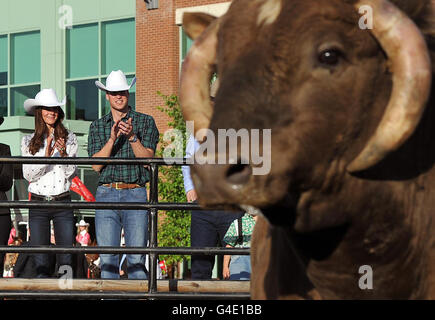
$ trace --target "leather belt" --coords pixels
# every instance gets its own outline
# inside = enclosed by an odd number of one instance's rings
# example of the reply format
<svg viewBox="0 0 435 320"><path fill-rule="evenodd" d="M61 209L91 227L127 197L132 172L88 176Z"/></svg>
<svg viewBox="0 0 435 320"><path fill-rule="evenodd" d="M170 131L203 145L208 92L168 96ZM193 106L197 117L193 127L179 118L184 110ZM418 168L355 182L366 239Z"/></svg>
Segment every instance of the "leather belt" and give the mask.
<svg viewBox="0 0 435 320"><path fill-rule="evenodd" d="M116 190L123 189L128 189L141 188L142 186L138 184L131 184L120 182L113 182L115 183L103 184L101 185L103 186L113 188L118 189Z"/></svg>
<svg viewBox="0 0 435 320"><path fill-rule="evenodd" d="M31 194L31 200L36 201L61 201L70 198L70 193L68 192L64 192L66 193L58 194L60 195L46 196L39 195L32 193Z"/></svg>

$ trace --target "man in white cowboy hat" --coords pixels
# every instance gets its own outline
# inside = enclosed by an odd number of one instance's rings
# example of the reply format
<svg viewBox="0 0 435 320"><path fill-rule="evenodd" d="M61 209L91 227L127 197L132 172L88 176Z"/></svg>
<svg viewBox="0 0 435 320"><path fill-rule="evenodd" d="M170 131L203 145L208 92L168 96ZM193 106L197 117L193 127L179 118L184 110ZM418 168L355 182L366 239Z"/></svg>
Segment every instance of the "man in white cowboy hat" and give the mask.
<svg viewBox="0 0 435 320"><path fill-rule="evenodd" d="M125 76L121 70L110 72L105 85L98 81L94 82L97 87L106 92L106 98L109 102L111 107L110 112L90 125L88 140L88 152L90 157L133 158L138 157L142 158L154 156L159 137L159 132L152 117L148 115L134 111L128 104L129 96L129 89L135 84L135 77L129 85ZM96 197L96 202L146 202L147 194L145 185L149 180L148 170L142 165L92 165L93 169L100 173ZM97 242L100 246L120 246L121 229L124 228L126 246L145 247L148 239L148 212L144 210L104 210L96 209L95 222ZM119 254L101 254L101 278L119 278ZM145 255L128 255L128 274L130 279L145 279Z"/></svg>

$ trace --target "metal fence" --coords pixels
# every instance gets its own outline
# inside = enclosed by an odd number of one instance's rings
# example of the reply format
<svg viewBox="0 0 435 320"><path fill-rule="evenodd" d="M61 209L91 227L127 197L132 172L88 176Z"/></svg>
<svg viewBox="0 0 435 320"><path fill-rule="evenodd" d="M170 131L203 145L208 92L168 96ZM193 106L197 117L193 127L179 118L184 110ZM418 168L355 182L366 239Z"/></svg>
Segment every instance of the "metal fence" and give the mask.
<svg viewBox="0 0 435 320"><path fill-rule="evenodd" d="M54 281L62 281L57 279L49 280L25 280L12 278L0 280L0 297L21 298L60 298L81 299L85 298L146 299L249 299L249 281L223 281L219 280L211 281L186 281L188 289L181 293L176 289L183 281L171 280L157 280L157 263L158 255L164 254L189 255L195 254L218 255L248 255L250 250L246 248L188 247L158 247L157 235L158 229L158 210L200 210L199 204L189 203L170 203L158 201L158 166L169 165L163 158L87 158L83 157L73 158L19 157L0 157L0 163L19 164L69 164L84 165L93 164L116 165L148 165L150 173L150 202L142 203L131 202L127 203L111 202L44 202L18 201L0 201L0 208L38 208L57 209L61 208L82 209L111 209L115 208L130 209L145 209L149 211L149 247L59 247L40 247L0 246L0 252L21 252L63 254L90 253L101 253L149 254L149 266L147 282L146 291L133 292L128 288L139 280L117 280L119 285L121 281L127 285L117 287L114 291L110 290L110 280L73 280L81 285L78 290L70 289L54 290ZM185 159L172 159L171 165L188 165ZM45 287L42 285L47 283L47 290L35 290L35 288ZM108 281L108 285L102 288L103 281ZM23 290L4 289L11 288L20 288ZM84 282L89 286L83 286ZM127 292L121 288L127 288ZM14 283L19 285L9 285Z"/></svg>

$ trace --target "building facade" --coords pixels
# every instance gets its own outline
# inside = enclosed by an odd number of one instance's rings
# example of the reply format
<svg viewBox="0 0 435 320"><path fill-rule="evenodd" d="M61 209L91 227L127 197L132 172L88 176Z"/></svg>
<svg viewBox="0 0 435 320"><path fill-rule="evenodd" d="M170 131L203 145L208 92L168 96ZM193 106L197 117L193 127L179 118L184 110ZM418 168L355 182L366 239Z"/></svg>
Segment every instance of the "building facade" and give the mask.
<svg viewBox="0 0 435 320"><path fill-rule="evenodd" d="M64 108L65 116L65 126L77 134L79 145L78 157L87 157L87 139L90 122L107 113L109 108L104 95L94 84L95 80L104 82L110 71L120 69L124 71L130 80L135 76L136 62L136 25L135 21L136 9L135 0L8 0L2 0L2 10L0 10L0 114L6 118L0 129L0 141L9 145L13 156L21 156L20 145L22 137L34 131L34 118L24 113L23 102L28 98L34 98L37 92L44 88L54 88L59 98L67 97L67 103ZM28 183L23 179L21 166L14 166L14 185L7 196L11 200L26 200ZM79 166L78 175L91 191L95 191L98 177L89 166ZM131 103L134 108L136 87L132 87ZM20 215L27 210L15 209L15 213ZM80 200L80 196L73 192L73 199Z"/></svg>
<svg viewBox="0 0 435 320"><path fill-rule="evenodd" d="M10 145L13 156L21 156L20 143L23 136L32 132L34 128L34 118L24 113L23 102L44 88L54 88L59 98L67 97L64 123L67 128L74 131L79 141L79 157L87 157L87 142L89 126L92 121L107 113L110 108L103 92L95 88L95 79L104 82L111 71L122 69L130 82L136 75L137 81L130 93L132 108L153 116L161 133L168 129L168 117L155 107L163 105L163 99L157 94L158 90L165 95L178 94L180 70L182 61L192 43L182 30L181 26L183 13L187 11L205 12L219 16L228 9L230 2L219 0L34 0L2 0L2 9L0 13L0 114L6 118L0 129L0 141ZM27 191L28 183L23 179L21 165L14 168L14 185L7 196L11 200L24 200L28 198ZM87 164L79 167L78 176L94 194L96 189L98 177ZM73 200L81 200L80 196L73 193ZM81 212L85 216L93 213Z"/></svg>
<svg viewBox="0 0 435 320"><path fill-rule="evenodd" d="M208 0L149 0L150 5L143 0L136 0L136 68L137 82L136 103L138 109L153 116L161 134L168 128L168 119L165 114L157 110L155 106L162 105L163 101L156 91L160 91L164 95L179 94L179 82L181 63L193 42L185 35L181 27L183 13L187 11L192 12L203 12L218 16L223 14L229 9L230 1ZM222 274L222 264L217 256L212 275L213 279ZM185 269L191 269L187 265Z"/></svg>
<svg viewBox="0 0 435 320"><path fill-rule="evenodd" d="M184 33L181 26L183 13L187 11L194 12L203 12L218 16L224 14L230 5L230 0L166 0L154 1L159 4L157 9L150 9L145 0L136 0L136 73L138 78L136 99L138 107L147 106L152 107L162 105L163 99L155 93L159 91L166 95L178 94L180 71L182 60L193 42ZM168 119L165 114L152 108L146 107L143 111L154 116L160 132L164 132L167 128Z"/></svg>

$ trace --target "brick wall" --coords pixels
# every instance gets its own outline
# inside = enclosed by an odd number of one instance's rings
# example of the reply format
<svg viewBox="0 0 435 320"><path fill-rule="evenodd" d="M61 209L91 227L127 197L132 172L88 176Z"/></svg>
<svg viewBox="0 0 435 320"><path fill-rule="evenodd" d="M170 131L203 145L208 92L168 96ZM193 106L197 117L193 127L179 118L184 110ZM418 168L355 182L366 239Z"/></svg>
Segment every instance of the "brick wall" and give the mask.
<svg viewBox="0 0 435 320"><path fill-rule="evenodd" d="M154 107L164 104L162 98L155 93L159 91L167 95L174 94L178 94L179 64L179 27L175 25L175 11L179 8L204 5L225 2L229 0L163 0L159 1L159 8L154 10L147 10L146 5L144 0L136 0L136 75L137 79L136 88L136 107L138 111L152 115L156 121L159 131L162 133L168 128L167 123L169 119L161 112Z"/></svg>

